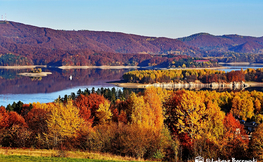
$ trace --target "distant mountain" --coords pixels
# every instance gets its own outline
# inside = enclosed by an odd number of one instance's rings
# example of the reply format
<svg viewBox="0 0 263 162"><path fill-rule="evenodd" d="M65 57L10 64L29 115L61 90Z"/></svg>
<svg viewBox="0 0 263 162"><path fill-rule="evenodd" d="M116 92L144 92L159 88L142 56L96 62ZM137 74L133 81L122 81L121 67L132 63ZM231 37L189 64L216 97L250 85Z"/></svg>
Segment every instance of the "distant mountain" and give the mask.
<svg viewBox="0 0 263 162"><path fill-rule="evenodd" d="M27 58L23 60L31 60L35 64L69 65L137 65L146 60L151 58L153 54L171 54L195 56L202 56L201 52L198 48L189 46L179 40L166 38L145 37L136 35L113 32L80 31L71 31L55 30L47 28L42 28L14 22L8 22L0 21L0 54L5 54L7 53L21 56ZM20 64L22 63L14 59L15 64ZM138 60L135 63L134 60ZM27 61L28 64L31 61ZM27 64L23 62L22 64Z"/></svg>
<svg viewBox="0 0 263 162"><path fill-rule="evenodd" d="M200 34L195 34L187 37L179 38L179 40L183 41L185 44L199 48L201 50L206 51L227 52L248 53L252 53L256 54L263 53L263 37L258 37L260 38L247 36L234 35L230 35L216 36L206 33L198 33Z"/></svg>
<svg viewBox="0 0 263 162"><path fill-rule="evenodd" d="M73 31L55 30L47 28L43 28L10 21L0 21L0 64L5 65L45 64L56 65L136 65L152 63L156 65L156 60L162 60L164 63L168 58L165 59L163 54L169 54L169 57L175 57L183 55L187 55L193 57L200 57L212 51L215 56L215 53L229 52L246 53L263 53L263 38L249 37L234 35L215 36L205 33L201 33L182 38L176 39L141 36L137 35L114 32L92 31L85 30L77 31Z"/></svg>

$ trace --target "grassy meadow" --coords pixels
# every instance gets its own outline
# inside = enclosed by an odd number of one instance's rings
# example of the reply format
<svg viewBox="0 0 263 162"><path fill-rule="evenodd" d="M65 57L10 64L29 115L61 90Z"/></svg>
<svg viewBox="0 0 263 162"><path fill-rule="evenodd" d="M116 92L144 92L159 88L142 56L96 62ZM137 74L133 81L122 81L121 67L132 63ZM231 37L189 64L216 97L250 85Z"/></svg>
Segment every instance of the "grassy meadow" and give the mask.
<svg viewBox="0 0 263 162"><path fill-rule="evenodd" d="M108 154L83 152L79 151L66 151L56 150L34 149L16 149L4 148L0 148L0 161L3 162L54 162L52 161L61 162L93 162L110 162L131 161L145 161L141 159L137 159L129 157L125 157Z"/></svg>

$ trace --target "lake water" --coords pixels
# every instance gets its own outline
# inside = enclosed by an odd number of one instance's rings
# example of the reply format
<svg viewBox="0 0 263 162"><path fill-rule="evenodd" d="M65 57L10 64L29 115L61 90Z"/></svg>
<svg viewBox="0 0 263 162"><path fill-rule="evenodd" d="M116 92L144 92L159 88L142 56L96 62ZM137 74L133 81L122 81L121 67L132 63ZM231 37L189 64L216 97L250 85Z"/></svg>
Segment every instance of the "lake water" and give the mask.
<svg viewBox="0 0 263 162"><path fill-rule="evenodd" d="M76 93L79 89L84 90L87 88L92 89L92 87L97 88L105 87L106 88L111 88L115 86L106 82L120 80L123 74L130 70L115 70L93 69L62 70L58 69L43 69L43 71L50 71L53 73L45 77L39 78L31 78L23 76L17 75L22 72L26 72L29 70L12 70L0 69L0 105L6 106L15 102L22 101L23 103L27 103L38 102L43 103L52 102L60 96L69 95L73 92Z"/></svg>
<svg viewBox="0 0 263 162"><path fill-rule="evenodd" d="M103 87L108 88L116 87L113 85L106 82L120 80L122 75L130 70L125 69L121 69L116 70L110 69L76 69L72 70L50 69L43 69L43 71L50 71L53 73L45 77L39 78L31 78L18 75L20 73L30 71L28 70L12 70L0 69L0 105L6 106L15 102L21 101L24 103L29 103L38 102L43 103L52 102L60 96L69 95L73 92L76 93L79 89L83 90L87 88L92 89L93 86L95 89ZM251 68L262 68L263 66L229 66L229 69L222 69L226 72L236 70Z"/></svg>

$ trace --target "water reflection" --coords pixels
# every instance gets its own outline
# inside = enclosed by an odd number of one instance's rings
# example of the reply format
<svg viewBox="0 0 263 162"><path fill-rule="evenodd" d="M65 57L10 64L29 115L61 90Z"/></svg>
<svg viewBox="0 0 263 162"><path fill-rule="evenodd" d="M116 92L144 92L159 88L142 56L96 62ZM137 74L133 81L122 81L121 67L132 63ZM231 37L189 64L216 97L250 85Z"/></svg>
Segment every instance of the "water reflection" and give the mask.
<svg viewBox="0 0 263 162"><path fill-rule="evenodd" d="M129 71L133 69L116 69L118 70L110 69L76 69L64 70L53 68L55 69L45 69L45 68L41 71L49 71L53 73L45 77L33 78L22 76L16 74L24 72L29 72L31 69L24 69L20 70L14 69L0 69L0 104L5 106L11 103L21 101L25 103L34 102L38 101L43 103L50 102L54 101L59 96L69 95L73 92L77 92L78 88L79 89L83 90L87 88L91 89L93 87L97 88L104 87L111 88L116 86L105 82L112 81L116 81L120 79L124 73ZM227 72L234 70L240 70L242 67L245 71L246 68L262 68L263 66L229 66L228 65L229 69L222 69ZM72 79L69 78L72 77Z"/></svg>
<svg viewBox="0 0 263 162"><path fill-rule="evenodd" d="M227 69L222 69L223 71L228 72L235 70L241 70L241 69L245 70L249 68L258 69L259 68L263 68L263 65L246 65L242 66L238 65L234 66L233 65L229 66L230 65L225 65L225 67L229 68Z"/></svg>
<svg viewBox="0 0 263 162"><path fill-rule="evenodd" d="M116 70L94 69L80 69L70 70L48 69L44 69L44 71L51 71L53 75L49 75L45 77L32 78L16 75L21 72L25 72L25 70L3 70L2 68L0 76L1 77L0 82L0 94L21 94L44 93L50 93L72 88L82 86L91 86L108 87L112 85L105 82L111 81L120 80L123 74L129 70ZM72 77L72 79L69 78Z"/></svg>
<svg viewBox="0 0 263 162"><path fill-rule="evenodd" d="M36 78L32 78L23 76L19 76L18 73L24 72L28 72L30 70L12 70L0 69L0 104L5 106L8 104L19 101L19 100L25 103L34 102L38 101L43 103L47 102L51 102L59 96L69 95L73 92L76 93L78 89L83 89L95 87L95 88L106 87L111 88L115 86L105 82L120 80L120 79L124 73L130 71L126 69L120 69L116 70L110 69L76 69L72 70L50 69L43 69L43 71L49 71L53 73L45 77ZM70 76L73 78L70 80Z"/></svg>

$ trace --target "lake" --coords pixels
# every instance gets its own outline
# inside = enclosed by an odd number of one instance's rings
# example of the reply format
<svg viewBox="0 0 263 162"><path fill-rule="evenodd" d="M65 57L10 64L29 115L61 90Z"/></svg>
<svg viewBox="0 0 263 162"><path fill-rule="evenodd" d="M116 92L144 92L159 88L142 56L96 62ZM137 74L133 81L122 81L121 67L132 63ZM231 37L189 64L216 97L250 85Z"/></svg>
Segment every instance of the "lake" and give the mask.
<svg viewBox="0 0 263 162"><path fill-rule="evenodd" d="M117 70L107 69L109 70L100 69L76 69L72 70L50 69L43 69L43 71L49 71L53 73L45 77L39 78L31 78L23 76L17 75L23 72L27 72L30 70L14 70L0 69L0 105L6 106L15 102L21 101L24 103L28 103L37 102L43 103L52 102L60 96L69 95L73 92L76 93L79 89L83 90L87 88L92 89L92 87L99 88L103 87L110 88L115 86L106 82L120 80L120 79L124 73L130 71L126 69Z"/></svg>
<svg viewBox="0 0 263 162"><path fill-rule="evenodd" d="M79 89L83 90L87 88L91 90L93 86L95 89L103 87L108 88L116 87L113 85L106 82L113 81L117 81L121 79L122 75L133 69L116 69L118 70L110 69L72 69L68 70L54 69L41 69L44 71L49 71L53 73L45 77L39 78L31 78L23 76L17 74L30 71L25 69L20 70L14 69L0 69L0 105L6 106L15 102L21 101L24 103L29 103L38 102L43 103L52 102L60 96L69 95L73 92L76 93ZM229 66L228 65L229 69L222 69L226 72L236 70L251 68L262 68L263 66Z"/></svg>

